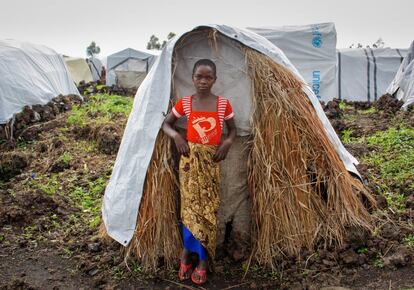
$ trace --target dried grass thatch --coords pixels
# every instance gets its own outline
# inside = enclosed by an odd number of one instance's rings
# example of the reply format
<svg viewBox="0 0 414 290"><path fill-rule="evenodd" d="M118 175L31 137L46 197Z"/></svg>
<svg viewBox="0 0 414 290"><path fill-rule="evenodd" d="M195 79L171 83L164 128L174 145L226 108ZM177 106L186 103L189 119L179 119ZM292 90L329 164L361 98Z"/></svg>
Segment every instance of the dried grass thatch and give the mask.
<svg viewBox="0 0 414 290"><path fill-rule="evenodd" d="M179 232L178 225L177 204L176 204L178 189L178 185L173 168L173 161L171 145L171 140L161 130L156 141L154 152L148 169L138 216L135 234L132 240L126 249L126 257L131 255L137 258L141 263L145 271L155 271L159 266L160 259L164 258L164 265L168 267L175 266L181 252L182 244Z"/></svg>
<svg viewBox="0 0 414 290"><path fill-rule="evenodd" d="M270 58L251 49L244 49L252 82L252 100L253 104L252 121L252 148L249 159L249 182L253 199L254 257L260 264L275 267L274 261L281 253L296 254L303 248L312 249L317 241L322 240L327 244L342 244L347 226L358 226L370 229L370 217L361 200L362 195L372 201L371 196L366 191L360 181L350 175L328 138L324 128L311 103L302 91L303 85L289 70L271 60Z"/></svg>

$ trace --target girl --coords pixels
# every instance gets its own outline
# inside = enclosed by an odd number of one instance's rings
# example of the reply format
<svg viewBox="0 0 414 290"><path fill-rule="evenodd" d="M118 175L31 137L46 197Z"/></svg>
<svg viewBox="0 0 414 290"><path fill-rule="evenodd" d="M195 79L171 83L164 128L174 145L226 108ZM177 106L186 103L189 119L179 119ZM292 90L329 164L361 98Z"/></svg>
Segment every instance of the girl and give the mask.
<svg viewBox="0 0 414 290"><path fill-rule="evenodd" d="M180 280L185 280L191 278L195 284L204 284L206 279L207 256L214 260L217 227L216 216L219 204L220 174L218 162L224 160L236 136L236 129L232 109L228 100L223 97L212 94L211 89L217 79L215 63L208 59L201 59L195 63L193 69L192 80L196 90L195 94L180 99L167 116L163 125L164 132L173 139L178 150L181 155L179 170L181 203L181 212L184 247L180 263L179 276ZM187 116L187 134L186 139L174 129L175 122L183 116ZM193 272L189 257L190 252L198 253L199 263ZM224 121L228 129L228 136L221 141L222 130Z"/></svg>

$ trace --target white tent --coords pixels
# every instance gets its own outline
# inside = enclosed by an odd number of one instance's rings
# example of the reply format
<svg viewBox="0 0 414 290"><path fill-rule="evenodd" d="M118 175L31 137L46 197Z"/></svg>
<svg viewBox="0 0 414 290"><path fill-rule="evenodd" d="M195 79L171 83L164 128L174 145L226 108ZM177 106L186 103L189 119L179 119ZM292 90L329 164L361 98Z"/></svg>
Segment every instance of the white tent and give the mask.
<svg viewBox="0 0 414 290"><path fill-rule="evenodd" d="M396 96L400 100L404 101L403 109L410 105L414 103L414 40L410 46L407 54L403 60L394 79L391 83L387 89L387 93Z"/></svg>
<svg viewBox="0 0 414 290"><path fill-rule="evenodd" d="M314 93L320 100L327 101L336 96L336 66L337 62L336 57L336 32L334 23L320 23L301 26L266 27L256 28L248 28L251 30L263 36L282 50L306 81L312 88Z"/></svg>
<svg viewBox="0 0 414 290"><path fill-rule="evenodd" d="M89 58L86 60L89 66L90 70L92 74L93 81L96 81L101 79L102 63L98 58L94 57L90 58Z"/></svg>
<svg viewBox="0 0 414 290"><path fill-rule="evenodd" d="M92 74L90 69L89 66L84 58L63 56L67 67L72 77L76 84L79 84L80 81L83 81L87 83L92 81Z"/></svg>
<svg viewBox="0 0 414 290"><path fill-rule="evenodd" d="M127 123L110 180L106 189L103 201L102 215L108 234L121 244L127 245L133 237L147 169L153 152L156 139L172 96L172 83L174 83L174 91L181 95L187 94L193 90L191 82L191 72L194 62L201 58L210 58L216 63L218 80L213 89L213 93L226 96L234 104L233 108L237 117L237 129L239 137L249 135L251 131L250 124L251 97L250 82L247 65L240 43L268 56L276 62L290 69L299 79L304 80L281 50L263 37L245 29L238 29L223 25L206 25L195 29L171 40L164 49L138 90L134 102L133 108ZM358 163L356 159L346 151L329 122L317 98L309 86L305 85L303 89L315 109L316 113L324 127L328 137L345 166L350 171L358 174L354 164ZM174 68L174 78L172 81L173 61L173 54L178 40L184 39L191 33L191 41L180 42L181 60ZM212 47L202 29L207 27L216 29L217 46Z"/></svg>
<svg viewBox="0 0 414 290"><path fill-rule="evenodd" d="M25 105L46 104L53 98L59 95L75 94L80 95L72 79L69 74L62 56L57 53L53 50L45 46L12 40L0 40L0 124L5 123L12 118L13 114L20 112Z"/></svg>
<svg viewBox="0 0 414 290"><path fill-rule="evenodd" d="M366 101L373 102L383 95L386 91L387 87L393 79L407 51L406 49L376 48L352 48L348 49L342 49L338 50L338 98L352 101Z"/></svg>
<svg viewBox="0 0 414 290"><path fill-rule="evenodd" d="M153 61L154 56L151 54L132 49L133 48L128 48L121 51L111 55L107 57L107 78L106 85L117 85L124 88L138 88L141 83L145 77L151 66Z"/></svg>

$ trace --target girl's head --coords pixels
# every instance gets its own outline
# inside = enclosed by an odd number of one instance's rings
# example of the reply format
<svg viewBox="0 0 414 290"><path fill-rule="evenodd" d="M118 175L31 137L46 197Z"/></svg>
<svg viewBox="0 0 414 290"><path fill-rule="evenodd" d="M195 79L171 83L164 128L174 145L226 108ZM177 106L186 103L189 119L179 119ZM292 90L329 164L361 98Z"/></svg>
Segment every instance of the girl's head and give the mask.
<svg viewBox="0 0 414 290"><path fill-rule="evenodd" d="M216 80L216 66L214 62L208 59L200 59L194 64L192 78L195 87L198 93L209 93Z"/></svg>
<svg viewBox="0 0 414 290"><path fill-rule="evenodd" d="M216 66L214 62L209 59L200 59L194 64L193 71L193 75L194 75L198 67L202 66L206 66L210 67L214 74L215 77L216 75Z"/></svg>

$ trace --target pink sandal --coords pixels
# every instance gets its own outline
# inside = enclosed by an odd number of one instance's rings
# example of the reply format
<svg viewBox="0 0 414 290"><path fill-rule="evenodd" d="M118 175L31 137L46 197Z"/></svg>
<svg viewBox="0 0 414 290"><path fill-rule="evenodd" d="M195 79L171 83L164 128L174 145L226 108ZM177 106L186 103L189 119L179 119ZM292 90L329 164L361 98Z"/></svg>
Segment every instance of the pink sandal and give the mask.
<svg viewBox="0 0 414 290"><path fill-rule="evenodd" d="M206 270L199 270L197 266L192 273L191 276L191 278L192 282L198 285L201 285L205 283L206 281ZM198 278L195 277L194 273L196 273L198 274Z"/></svg>
<svg viewBox="0 0 414 290"><path fill-rule="evenodd" d="M192 264L185 265L181 260L180 262L180 268L178 272L178 276L181 282L182 281L187 280L191 277L192 271L191 273L192 268Z"/></svg>

